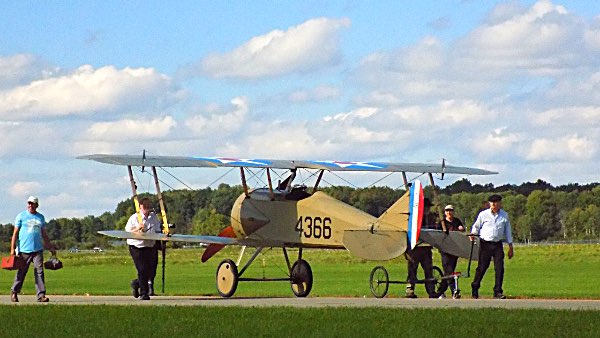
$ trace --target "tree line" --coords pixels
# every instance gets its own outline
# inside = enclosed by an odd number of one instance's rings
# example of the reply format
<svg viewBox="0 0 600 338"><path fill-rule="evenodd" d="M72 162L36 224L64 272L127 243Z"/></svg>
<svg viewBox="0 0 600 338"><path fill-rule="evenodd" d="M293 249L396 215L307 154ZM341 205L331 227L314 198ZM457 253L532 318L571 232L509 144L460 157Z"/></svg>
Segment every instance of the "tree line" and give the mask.
<svg viewBox="0 0 600 338"><path fill-rule="evenodd" d="M439 210L448 204L454 205L456 215L469 227L474 221L483 203L491 193L497 193L503 196L503 208L508 212L513 228L513 237L516 242L534 241L600 239L600 184L596 183L585 185L572 184L556 187L540 180L534 183L524 183L518 186L506 185L495 187L491 184L483 185L473 185L464 178L452 184L434 194L430 186L425 187L425 194L436 204L432 210ZM230 224L229 215L233 203L242 192L242 187L222 184L215 189L208 188L196 190L172 190L163 192L163 197L167 210L168 222L175 225L176 233L191 234L217 234L222 229ZM99 216L88 216L81 218L57 218L48 221L47 230L49 236L59 249L67 249L71 247L90 248L97 246L109 246L111 239L96 233L100 230L115 229L124 229L126 222L134 212L134 204L131 198L118 203L114 212L106 212ZM394 189L387 187L354 188L346 186L334 186L321 189L331 196L377 217L381 214L404 193L405 189ZM8 251L13 228L12 223L0 226L0 250ZM141 197L148 197L154 201L155 208L158 214L158 203L155 195L141 194Z"/></svg>

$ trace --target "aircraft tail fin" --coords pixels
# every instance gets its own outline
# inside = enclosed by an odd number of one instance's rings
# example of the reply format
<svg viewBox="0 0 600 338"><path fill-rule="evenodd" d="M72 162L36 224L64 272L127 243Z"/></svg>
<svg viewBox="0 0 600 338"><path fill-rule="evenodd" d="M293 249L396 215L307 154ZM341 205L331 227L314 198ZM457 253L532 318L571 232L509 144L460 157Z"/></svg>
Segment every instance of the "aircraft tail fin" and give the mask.
<svg viewBox="0 0 600 338"><path fill-rule="evenodd" d="M411 248L414 248L418 240L420 233L420 226L423 215L423 189L420 181L416 180L412 185L410 189L379 217L375 223L371 225L370 229L364 229L348 230L344 231L343 245L355 255L362 258L370 260L387 260L395 258L405 252L409 243Z"/></svg>
<svg viewBox="0 0 600 338"><path fill-rule="evenodd" d="M200 260L204 263L205 262L226 246L222 244L209 244L205 250ZM228 226L220 232L218 236L221 237L225 237L234 238L236 237L232 226Z"/></svg>
<svg viewBox="0 0 600 338"><path fill-rule="evenodd" d="M411 185L410 189L391 206L378 218L377 223L380 227L392 227L395 229L399 229L413 235L418 239L418 235L420 231L420 224L423 214L423 188L421 183L419 180L415 180Z"/></svg>

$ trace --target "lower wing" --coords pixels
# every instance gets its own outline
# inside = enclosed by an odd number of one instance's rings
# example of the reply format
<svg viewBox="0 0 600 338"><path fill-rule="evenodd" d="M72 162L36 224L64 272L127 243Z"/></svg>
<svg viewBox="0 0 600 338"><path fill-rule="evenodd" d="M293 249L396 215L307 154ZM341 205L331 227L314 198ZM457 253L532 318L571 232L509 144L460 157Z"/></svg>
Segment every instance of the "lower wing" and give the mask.
<svg viewBox="0 0 600 338"><path fill-rule="evenodd" d="M256 245L255 241L245 240L241 240L234 238L214 236L196 235L173 234L169 235L161 233L151 233L131 232L120 230L108 230L106 231L98 231L98 233L104 235L116 238L125 239L151 240L170 241L211 244L230 245L243 245L254 246Z"/></svg>

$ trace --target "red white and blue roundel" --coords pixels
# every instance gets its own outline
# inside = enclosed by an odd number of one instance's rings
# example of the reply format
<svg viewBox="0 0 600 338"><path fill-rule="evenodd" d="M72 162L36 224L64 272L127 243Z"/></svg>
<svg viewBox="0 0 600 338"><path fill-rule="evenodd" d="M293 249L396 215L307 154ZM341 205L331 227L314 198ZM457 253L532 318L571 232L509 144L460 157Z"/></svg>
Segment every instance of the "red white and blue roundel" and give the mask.
<svg viewBox="0 0 600 338"><path fill-rule="evenodd" d="M410 190L409 207L408 240L410 244L410 248L413 249L416 245L418 241L420 235L421 227L421 223L423 218L424 202L424 196L422 184L419 180L415 180L411 186Z"/></svg>

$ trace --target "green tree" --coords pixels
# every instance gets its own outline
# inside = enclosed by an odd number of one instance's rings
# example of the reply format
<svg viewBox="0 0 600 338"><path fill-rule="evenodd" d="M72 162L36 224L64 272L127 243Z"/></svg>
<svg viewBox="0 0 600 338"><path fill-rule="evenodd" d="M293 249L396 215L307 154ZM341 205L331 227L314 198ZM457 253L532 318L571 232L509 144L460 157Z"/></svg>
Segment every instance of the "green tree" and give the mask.
<svg viewBox="0 0 600 338"><path fill-rule="evenodd" d="M229 220L224 215L217 213L215 209L200 209L193 218L192 234L210 235L214 235L218 234L221 230L227 226Z"/></svg>

